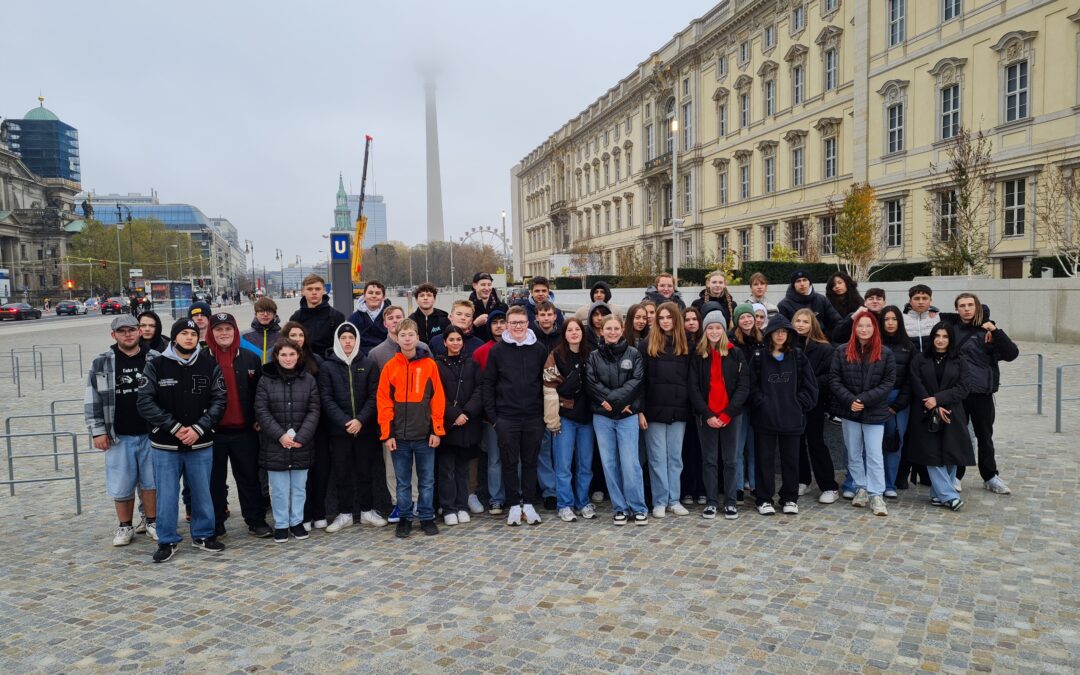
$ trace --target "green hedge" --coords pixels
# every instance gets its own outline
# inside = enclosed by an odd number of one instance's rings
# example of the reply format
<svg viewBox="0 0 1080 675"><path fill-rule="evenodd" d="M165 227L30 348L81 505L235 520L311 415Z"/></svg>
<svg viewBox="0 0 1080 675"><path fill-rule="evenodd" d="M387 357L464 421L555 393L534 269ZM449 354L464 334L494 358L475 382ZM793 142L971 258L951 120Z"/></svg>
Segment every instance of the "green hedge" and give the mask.
<svg viewBox="0 0 1080 675"><path fill-rule="evenodd" d="M580 277L559 277L554 280L554 288L557 290L580 290L582 287ZM622 277L619 275L587 275L585 282L585 289L591 288L593 284L599 281L605 281L613 288L617 287Z"/></svg>
<svg viewBox="0 0 1080 675"><path fill-rule="evenodd" d="M1054 277L1058 278L1067 277L1063 267L1055 256L1047 256L1045 257L1037 257L1032 259L1030 265L1030 278L1041 278L1042 274L1042 268L1047 267L1053 269Z"/></svg>
<svg viewBox="0 0 1080 675"><path fill-rule="evenodd" d="M788 262L767 261L747 261L742 265L740 275L745 283L749 284L749 279L752 274L759 272L765 275L771 285L788 285L792 274L799 270L805 270L809 275L813 283L824 284L827 280L837 269L836 265L824 263Z"/></svg>
<svg viewBox="0 0 1080 675"><path fill-rule="evenodd" d="M932 265L926 261L917 263L901 263L882 266L872 268L869 282L863 282L871 285L877 282L902 281L911 281L916 277L933 275Z"/></svg>

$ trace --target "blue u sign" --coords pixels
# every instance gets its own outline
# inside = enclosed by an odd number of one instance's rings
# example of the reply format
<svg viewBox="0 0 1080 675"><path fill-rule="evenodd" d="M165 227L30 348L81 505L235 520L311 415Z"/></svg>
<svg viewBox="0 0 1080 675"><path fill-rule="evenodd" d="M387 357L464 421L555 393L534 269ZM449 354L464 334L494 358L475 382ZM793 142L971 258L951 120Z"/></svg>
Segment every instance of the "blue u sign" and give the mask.
<svg viewBox="0 0 1080 675"><path fill-rule="evenodd" d="M351 259L350 246L350 234L346 233L333 233L331 236L331 256L332 260L343 260L347 261Z"/></svg>

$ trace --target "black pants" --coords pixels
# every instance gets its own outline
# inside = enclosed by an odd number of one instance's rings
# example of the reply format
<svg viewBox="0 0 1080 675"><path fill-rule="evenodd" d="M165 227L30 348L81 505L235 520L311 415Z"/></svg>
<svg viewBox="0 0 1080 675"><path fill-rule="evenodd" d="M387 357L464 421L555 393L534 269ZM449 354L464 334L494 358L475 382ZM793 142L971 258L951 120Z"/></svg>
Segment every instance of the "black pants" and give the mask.
<svg viewBox="0 0 1080 675"><path fill-rule="evenodd" d="M266 504L263 499L258 473L259 440L255 431L237 430L218 430L215 434L213 449L210 490L214 508L216 525L224 524L227 501L227 486L228 466L231 462L233 478L236 484L243 518L248 525L252 526L265 523Z"/></svg>
<svg viewBox="0 0 1080 675"><path fill-rule="evenodd" d="M339 513L357 513L366 511L387 509L390 502L385 483L385 471L381 448L378 439L373 436L364 434L357 436L333 436L329 439L331 462L337 489L337 509Z"/></svg>
<svg viewBox="0 0 1080 675"><path fill-rule="evenodd" d="M801 434L781 434L755 429L755 464L756 476L755 495L757 504L772 503L775 490L775 461L778 450L780 457L782 482L779 494L781 503L798 501L798 454Z"/></svg>
<svg viewBox="0 0 1080 675"><path fill-rule="evenodd" d="M305 522L309 522L326 519L326 510L327 490L330 472L330 458L328 437L325 431L321 429L316 432L313 441L315 454L313 464L309 470L307 484L307 494L305 506Z"/></svg>
<svg viewBox="0 0 1080 675"><path fill-rule="evenodd" d="M708 495L702 473L704 469L702 451L702 442L699 437L697 419L696 417L687 423L684 435L682 452L683 466L680 495L695 497ZM715 460L712 467L717 470Z"/></svg>
<svg viewBox="0 0 1080 675"><path fill-rule="evenodd" d="M535 504L538 498L537 462L542 438L545 428L540 415L532 419L499 419L495 427L498 439L502 468L504 490L508 506L523 504ZM521 472L520 481L518 476L519 463Z"/></svg>
<svg viewBox="0 0 1080 675"><path fill-rule="evenodd" d="M590 494L598 492L604 495L607 495L607 488L606 479L603 468L603 465L594 433L593 444L592 473L592 478L589 489Z"/></svg>
<svg viewBox="0 0 1080 675"><path fill-rule="evenodd" d="M700 442L701 473L707 505L719 507L719 481L721 473L718 466L721 456L723 468L722 472L724 489L723 502L724 506L736 506L737 492L741 487L736 470L736 461L737 435L735 427L730 425L717 429L708 426L702 418L696 418L696 432Z"/></svg>
<svg viewBox="0 0 1080 675"><path fill-rule="evenodd" d="M439 504L445 514L468 510L468 499L469 465L471 460L475 455L475 448L441 444L437 450L438 462L438 492Z"/></svg>
<svg viewBox="0 0 1080 675"><path fill-rule="evenodd" d="M998 474L993 439L993 428L996 415L996 411L993 394L969 394L964 401L964 408L969 417L977 440L978 468L983 481L988 481ZM963 478L966 467L960 465L957 469L957 479Z"/></svg>
<svg viewBox="0 0 1080 675"><path fill-rule="evenodd" d="M824 408L816 407L806 415L806 427L800 440L799 463L799 483L807 485L811 484L811 470L819 488L822 492L839 489L835 477L835 471L830 451L824 439L824 427L825 423Z"/></svg>

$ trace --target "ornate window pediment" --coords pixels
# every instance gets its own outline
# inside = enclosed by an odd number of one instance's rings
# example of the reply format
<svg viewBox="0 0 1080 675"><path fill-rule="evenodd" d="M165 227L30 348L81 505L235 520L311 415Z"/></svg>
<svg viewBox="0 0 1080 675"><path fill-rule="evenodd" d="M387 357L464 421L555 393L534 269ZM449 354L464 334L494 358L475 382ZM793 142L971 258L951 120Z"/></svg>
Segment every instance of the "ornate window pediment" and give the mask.
<svg viewBox="0 0 1080 675"><path fill-rule="evenodd" d="M801 44L794 44L789 48L784 57L784 60L794 65L804 61L809 50L807 47Z"/></svg>
<svg viewBox="0 0 1080 675"><path fill-rule="evenodd" d="M891 79L884 83L877 91L878 94L884 97L887 105L901 100L909 83L907 80Z"/></svg>
<svg viewBox="0 0 1080 675"><path fill-rule="evenodd" d="M608 152L604 152L601 158L604 162L608 161L610 158L610 156Z"/></svg>
<svg viewBox="0 0 1080 675"><path fill-rule="evenodd" d="M823 28L815 39L815 43L823 48L834 48L838 46L843 31L840 27L829 25Z"/></svg>
<svg viewBox="0 0 1080 675"><path fill-rule="evenodd" d="M757 71L757 76L764 78L776 72L778 65L776 62L770 59L763 62Z"/></svg>
<svg viewBox="0 0 1080 675"><path fill-rule="evenodd" d="M624 150L629 150L631 149L633 145L632 141L628 140L626 140L623 145Z"/></svg>
<svg viewBox="0 0 1080 675"><path fill-rule="evenodd" d="M794 129L784 133L783 140L793 145L799 145L803 144L805 138L808 134L808 131Z"/></svg>
<svg viewBox="0 0 1080 675"><path fill-rule="evenodd" d="M712 99L717 102L720 102L727 99L729 95L729 90L724 87L718 87L712 96Z"/></svg>
<svg viewBox="0 0 1080 675"><path fill-rule="evenodd" d="M779 142L772 140L762 140L757 145L758 151L765 155L769 155L774 154Z"/></svg>
<svg viewBox="0 0 1080 675"><path fill-rule="evenodd" d="M736 161L742 163L748 161L752 158L753 152L748 149L741 149L734 152L733 156Z"/></svg>
<svg viewBox="0 0 1080 675"><path fill-rule="evenodd" d="M990 48L997 53L1003 64L1022 59L1031 48L1031 43L1038 35L1037 31L1016 30L1005 34Z"/></svg>
<svg viewBox="0 0 1080 675"><path fill-rule="evenodd" d="M726 158L717 158L712 161L713 167L720 171L726 170L729 164L729 160Z"/></svg>
<svg viewBox="0 0 1080 675"><path fill-rule="evenodd" d="M928 71L928 74L936 78L938 88L959 82L961 78L963 68L968 60L963 58L948 57L940 60Z"/></svg>
<svg viewBox="0 0 1080 675"><path fill-rule="evenodd" d="M734 85L735 89L740 90L744 89L749 88L752 83L752 77L751 77L743 73L736 81Z"/></svg>
<svg viewBox="0 0 1080 675"><path fill-rule="evenodd" d="M814 123L814 128L824 137L834 136L835 135L842 120L838 117L823 117Z"/></svg>

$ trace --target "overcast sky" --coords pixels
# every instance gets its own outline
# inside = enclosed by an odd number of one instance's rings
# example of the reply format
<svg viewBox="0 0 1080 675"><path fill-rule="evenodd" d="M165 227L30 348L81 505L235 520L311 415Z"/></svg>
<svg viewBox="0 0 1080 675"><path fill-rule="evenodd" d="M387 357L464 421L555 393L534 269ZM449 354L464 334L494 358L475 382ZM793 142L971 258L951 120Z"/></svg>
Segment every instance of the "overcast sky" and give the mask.
<svg viewBox="0 0 1080 675"><path fill-rule="evenodd" d="M225 217L256 244L256 263L274 267L274 247L313 261L325 246L320 234L331 228L339 169L353 192L359 192L364 134L375 136L368 186L387 198L389 238L417 244L426 236L424 97L417 65L429 61L439 65L438 111L445 228L455 239L475 225L498 225L501 210L510 210L510 168L714 2L681 2L666 6L635 0L308 2L70 3L43 1L4 4L4 71L0 96L0 116L20 118L45 94L45 105L80 132L83 187L101 193L158 191L161 201L191 203L208 215Z"/></svg>

